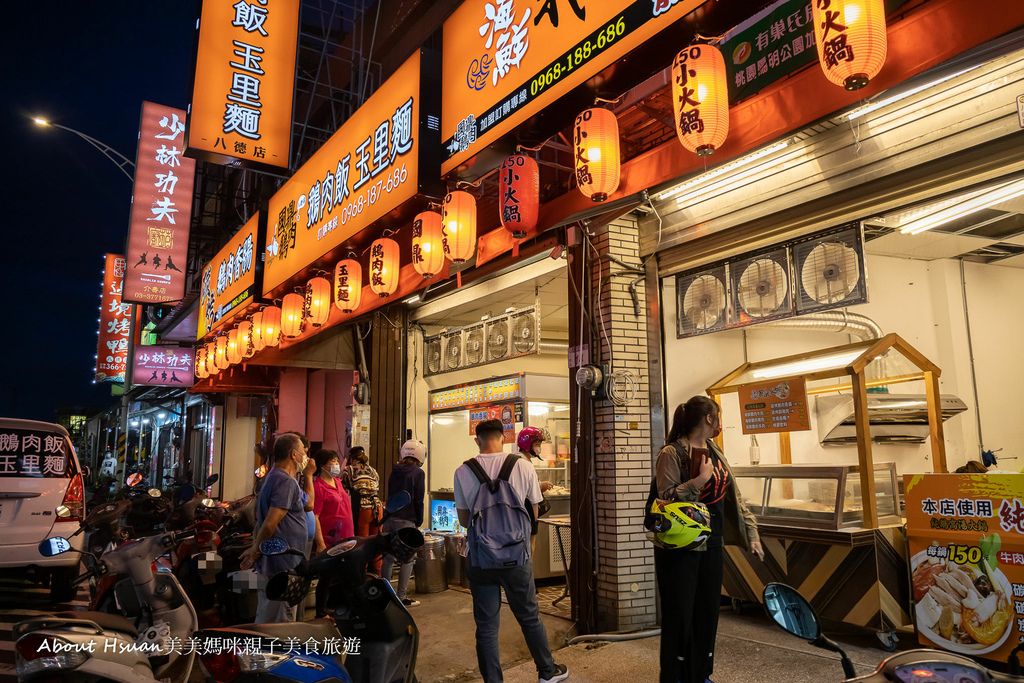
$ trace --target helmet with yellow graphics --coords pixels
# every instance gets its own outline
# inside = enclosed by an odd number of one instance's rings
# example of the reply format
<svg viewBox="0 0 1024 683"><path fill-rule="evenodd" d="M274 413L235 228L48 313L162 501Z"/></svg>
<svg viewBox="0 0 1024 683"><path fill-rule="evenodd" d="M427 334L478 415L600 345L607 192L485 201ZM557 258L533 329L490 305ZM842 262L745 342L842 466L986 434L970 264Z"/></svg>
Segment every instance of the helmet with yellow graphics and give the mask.
<svg viewBox="0 0 1024 683"><path fill-rule="evenodd" d="M650 510L656 519L652 529L662 546L673 549L695 549L705 542L711 533L710 524L710 514L704 503L665 501L655 500Z"/></svg>

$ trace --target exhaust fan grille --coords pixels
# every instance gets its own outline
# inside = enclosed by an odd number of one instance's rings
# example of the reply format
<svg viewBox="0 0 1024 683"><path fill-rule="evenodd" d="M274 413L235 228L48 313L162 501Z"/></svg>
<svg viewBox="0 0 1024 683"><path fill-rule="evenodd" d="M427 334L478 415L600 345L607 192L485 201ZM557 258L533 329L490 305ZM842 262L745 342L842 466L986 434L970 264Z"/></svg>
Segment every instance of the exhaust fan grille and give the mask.
<svg viewBox="0 0 1024 683"><path fill-rule="evenodd" d="M430 376L538 353L540 349L540 302L526 308L508 311L497 316L459 328L450 329L424 339L424 376Z"/></svg>

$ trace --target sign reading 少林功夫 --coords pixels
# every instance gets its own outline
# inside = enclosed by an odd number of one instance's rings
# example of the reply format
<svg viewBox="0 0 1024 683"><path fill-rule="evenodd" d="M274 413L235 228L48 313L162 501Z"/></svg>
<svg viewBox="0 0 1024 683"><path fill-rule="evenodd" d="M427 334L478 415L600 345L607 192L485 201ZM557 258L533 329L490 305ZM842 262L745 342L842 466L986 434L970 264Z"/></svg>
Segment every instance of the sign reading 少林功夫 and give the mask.
<svg viewBox="0 0 1024 683"><path fill-rule="evenodd" d="M438 54L420 49L395 71L376 91L269 200L262 293L268 295L302 270L339 248L344 242L420 193L440 196L438 108L440 104ZM335 263L320 263L323 270L333 270Z"/></svg>
<svg viewBox="0 0 1024 683"><path fill-rule="evenodd" d="M133 385L191 387L194 383L194 372L195 350L189 347L145 346L135 346L133 356Z"/></svg>
<svg viewBox="0 0 1024 683"><path fill-rule="evenodd" d="M736 390L740 405L743 434L773 433L810 430L809 413L807 406L805 379L801 378L786 378L777 380L743 385Z"/></svg>
<svg viewBox="0 0 1024 683"><path fill-rule="evenodd" d="M466 0L443 25L443 96L441 129L444 154L441 170L445 175L529 117L702 4L704 0L533 0Z"/></svg>
<svg viewBox="0 0 1024 683"><path fill-rule="evenodd" d="M128 268L124 280L124 301L148 304L178 301L184 296L185 272L191 217L195 161L182 156L184 145L185 111L145 102L142 107L127 254Z"/></svg>
<svg viewBox="0 0 1024 683"><path fill-rule="evenodd" d="M203 339L206 335L230 321L232 312L248 305L257 293L257 273L260 269L258 235L259 214L256 214L235 234L204 269L201 285L199 319L197 327L197 339Z"/></svg>
<svg viewBox="0 0 1024 683"><path fill-rule="evenodd" d="M94 380L98 382L109 382L124 383L125 377L132 304L121 301L126 267L125 257L120 255L106 254L103 287L101 298L96 365Z"/></svg>
<svg viewBox="0 0 1024 683"><path fill-rule="evenodd" d="M300 0L205 0L202 4L195 64L193 95L189 116L188 155L214 163L238 163L256 168L288 168L290 161L291 132Z"/></svg>
<svg viewBox="0 0 1024 683"><path fill-rule="evenodd" d="M9 428L0 430L0 477L7 476L61 478L68 476L67 438L62 435L49 432L40 432L32 430Z"/></svg>

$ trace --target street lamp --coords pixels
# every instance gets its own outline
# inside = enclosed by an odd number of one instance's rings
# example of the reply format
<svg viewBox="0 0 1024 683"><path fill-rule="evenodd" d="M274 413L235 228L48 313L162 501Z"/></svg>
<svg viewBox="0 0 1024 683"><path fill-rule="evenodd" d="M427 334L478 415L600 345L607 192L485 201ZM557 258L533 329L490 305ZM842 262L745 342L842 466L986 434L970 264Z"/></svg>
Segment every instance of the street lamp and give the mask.
<svg viewBox="0 0 1024 683"><path fill-rule="evenodd" d="M134 182L134 176L125 168L129 166L134 173L135 167L135 163L124 156L108 145L92 137L72 128L51 122L41 117L34 117L33 120L36 125L43 127L55 127L75 134L86 141L102 153L110 160L128 177L130 181Z"/></svg>

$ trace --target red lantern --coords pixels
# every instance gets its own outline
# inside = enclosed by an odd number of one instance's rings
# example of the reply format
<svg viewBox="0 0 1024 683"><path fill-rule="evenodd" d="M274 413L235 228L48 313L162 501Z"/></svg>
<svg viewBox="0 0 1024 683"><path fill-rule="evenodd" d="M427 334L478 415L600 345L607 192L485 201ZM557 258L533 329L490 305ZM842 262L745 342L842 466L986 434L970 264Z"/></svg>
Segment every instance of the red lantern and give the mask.
<svg viewBox="0 0 1024 683"><path fill-rule="evenodd" d="M878 74L885 62L887 51L887 39L884 0L816 0L812 5L815 38L820 64L828 80L851 91L862 88Z"/></svg>
<svg viewBox="0 0 1024 683"><path fill-rule="evenodd" d="M254 353L261 351L266 345L263 340L263 311L259 311L252 316L252 324L251 341Z"/></svg>
<svg viewBox="0 0 1024 683"><path fill-rule="evenodd" d="M206 352L205 347L201 347L197 348L195 354L194 367L194 371L197 378L202 379L206 378L208 376L206 370Z"/></svg>
<svg viewBox="0 0 1024 683"><path fill-rule="evenodd" d="M240 358L244 360L251 357L255 354L255 348L253 340L253 323L247 320L240 323L237 329L238 331L237 341L239 349Z"/></svg>
<svg viewBox="0 0 1024 683"><path fill-rule="evenodd" d="M262 310L262 322L261 339L266 346L271 347L275 347L279 345L282 331L282 312L281 308L274 306L268 306Z"/></svg>
<svg viewBox="0 0 1024 683"><path fill-rule="evenodd" d="M307 282L305 290L305 298L304 303L306 319L310 321L314 327L318 327L326 323L329 317L331 301L331 283L323 277L314 277Z"/></svg>
<svg viewBox="0 0 1024 683"><path fill-rule="evenodd" d="M425 278L429 278L438 274L444 266L444 252L442 244L443 236L441 215L429 211L418 214L415 218L412 225L412 261L415 268Z"/></svg>
<svg viewBox="0 0 1024 683"><path fill-rule="evenodd" d="M238 329L229 331L227 338L227 345L226 354L228 362L233 365L241 362L241 349L238 340Z"/></svg>
<svg viewBox="0 0 1024 683"><path fill-rule="evenodd" d="M725 61L720 51L712 45L691 45L677 54L672 67L672 96L677 136L685 148L699 156L708 156L723 144L727 137L729 128L728 89Z"/></svg>
<svg viewBox="0 0 1024 683"><path fill-rule="evenodd" d="M216 344L214 340L205 345L205 357L206 373L209 378L215 376L221 371L216 362Z"/></svg>
<svg viewBox="0 0 1024 683"><path fill-rule="evenodd" d="M620 176L620 163L619 136L617 120L613 113L604 109L596 108L586 110L576 117L574 129L575 163L577 185L581 192L596 202L603 202L618 188Z"/></svg>
<svg viewBox="0 0 1024 683"><path fill-rule="evenodd" d="M475 252L476 244L476 209L475 198L466 191L454 191L446 195L443 205L442 228L442 242L445 256L455 263L461 263L471 258Z"/></svg>
<svg viewBox="0 0 1024 683"><path fill-rule="evenodd" d="M370 288L382 298L388 297L397 290L399 278L400 256L399 246L395 240L388 238L379 238L372 243L370 254Z"/></svg>
<svg viewBox="0 0 1024 683"><path fill-rule="evenodd" d="M361 301L362 285L362 269L360 263L353 259L345 259L336 264L334 275L335 305L344 313L350 313L358 309Z"/></svg>
<svg viewBox="0 0 1024 683"><path fill-rule="evenodd" d="M301 332L303 323L304 303L305 301L303 295L296 293L290 293L283 297L281 308L281 330L284 335L290 337L298 336Z"/></svg>
<svg viewBox="0 0 1024 683"><path fill-rule="evenodd" d="M506 159L499 171L500 177L499 206L501 223L505 230L511 233L514 238L521 239L537 225L539 206L539 168L537 162L531 157L521 154L514 154Z"/></svg>
<svg viewBox="0 0 1024 683"><path fill-rule="evenodd" d="M217 336L216 343L216 364L219 370L226 370L231 366L227 354L228 339L226 335Z"/></svg>

